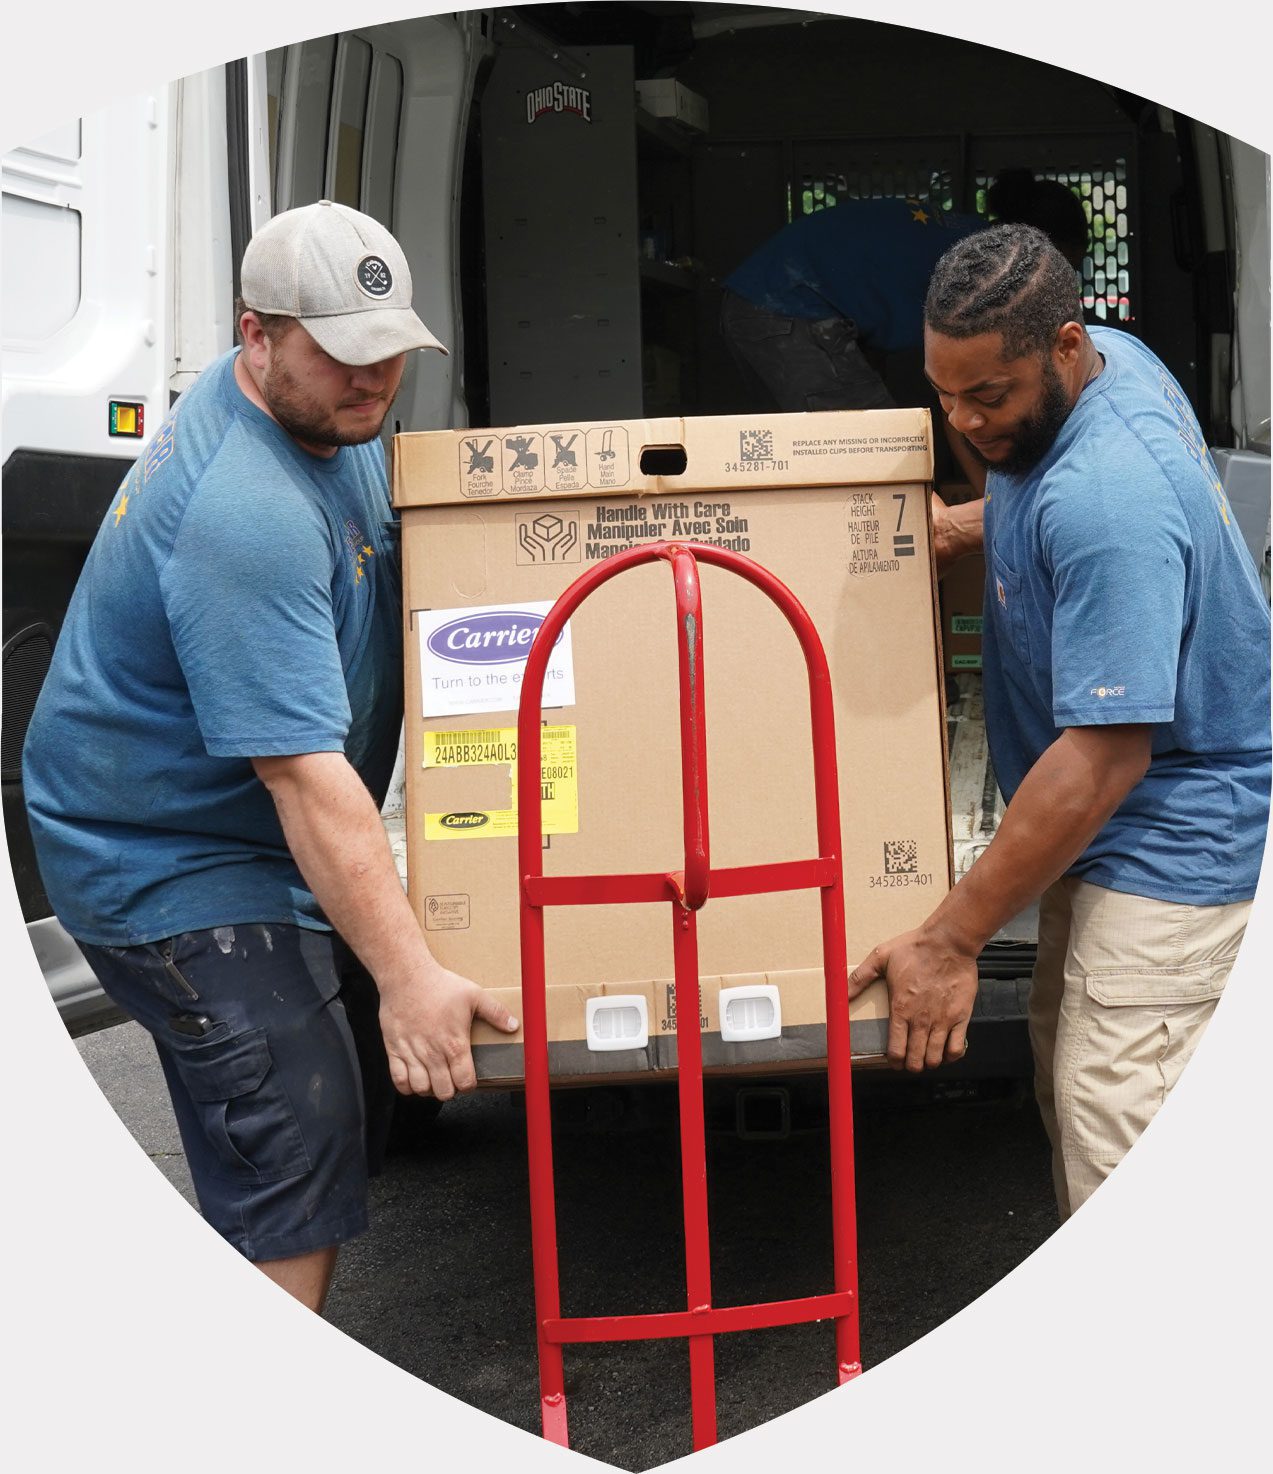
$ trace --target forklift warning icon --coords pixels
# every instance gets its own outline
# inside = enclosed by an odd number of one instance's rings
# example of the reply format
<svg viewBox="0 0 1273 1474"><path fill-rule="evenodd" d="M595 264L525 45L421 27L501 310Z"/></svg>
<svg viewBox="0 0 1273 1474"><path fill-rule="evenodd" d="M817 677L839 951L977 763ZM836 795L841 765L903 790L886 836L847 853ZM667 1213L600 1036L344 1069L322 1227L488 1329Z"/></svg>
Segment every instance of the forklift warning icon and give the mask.
<svg viewBox="0 0 1273 1474"><path fill-rule="evenodd" d="M476 439L467 439L463 443L469 457L465 474L472 475L478 473L489 474L494 471L494 457L488 453L494 442L492 437L479 444Z"/></svg>
<svg viewBox="0 0 1273 1474"><path fill-rule="evenodd" d="M520 516L515 521L516 561L518 565L532 565L576 563L582 560L578 518L573 516L563 517L553 512L544 514Z"/></svg>

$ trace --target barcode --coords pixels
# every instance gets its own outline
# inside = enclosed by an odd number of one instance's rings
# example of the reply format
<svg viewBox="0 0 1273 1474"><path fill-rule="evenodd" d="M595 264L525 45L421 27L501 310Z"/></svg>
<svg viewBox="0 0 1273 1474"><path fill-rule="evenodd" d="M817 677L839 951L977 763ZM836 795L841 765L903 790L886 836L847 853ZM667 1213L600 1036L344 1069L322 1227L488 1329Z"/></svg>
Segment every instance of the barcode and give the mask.
<svg viewBox="0 0 1273 1474"><path fill-rule="evenodd" d="M740 459L745 460L768 460L774 458L773 443L773 431L768 429L747 430L740 433Z"/></svg>

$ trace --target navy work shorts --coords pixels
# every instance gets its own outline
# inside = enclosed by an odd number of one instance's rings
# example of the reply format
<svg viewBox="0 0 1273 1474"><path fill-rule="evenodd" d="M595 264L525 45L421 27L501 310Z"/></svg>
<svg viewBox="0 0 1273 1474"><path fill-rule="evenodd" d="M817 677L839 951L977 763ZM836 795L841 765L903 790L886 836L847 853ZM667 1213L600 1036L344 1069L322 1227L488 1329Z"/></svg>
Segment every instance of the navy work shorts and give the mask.
<svg viewBox="0 0 1273 1474"><path fill-rule="evenodd" d="M148 1030L155 1039L202 1213L209 1223L250 1260L274 1260L338 1245L367 1228L367 1177L380 1166L395 1096L377 1020L378 997L373 980L343 942L330 933L281 924L246 924L182 933L170 939L124 948L78 943L109 997Z"/></svg>

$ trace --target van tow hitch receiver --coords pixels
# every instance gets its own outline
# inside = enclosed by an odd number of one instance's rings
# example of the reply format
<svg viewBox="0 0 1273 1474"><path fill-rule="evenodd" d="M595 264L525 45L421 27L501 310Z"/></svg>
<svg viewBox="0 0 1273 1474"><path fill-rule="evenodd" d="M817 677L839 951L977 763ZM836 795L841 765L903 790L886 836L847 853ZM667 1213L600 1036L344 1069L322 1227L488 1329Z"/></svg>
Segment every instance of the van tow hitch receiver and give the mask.
<svg viewBox="0 0 1273 1474"><path fill-rule="evenodd" d="M522 1002L533 1265L543 1434L546 1439L568 1447L563 1348L569 1344L685 1337L689 1345L693 1446L697 1450L717 1442L714 1337L721 1333L835 1319L838 1382L843 1383L860 1374L850 1046L840 820L832 693L826 656L810 617L786 586L756 562L710 544L658 541L619 553L583 573L556 601L536 635L527 660L518 713L518 825ZM546 1006L544 908L551 905L669 903L673 933L687 1309L647 1314L568 1318L561 1315L552 1149ZM719 1307L712 1304L702 1068L697 912L713 897L734 897L797 889L820 890L826 1001L834 1291L793 1300ZM684 844L683 868L665 873L544 876L541 819L541 701L548 660L565 622L597 587L633 567L660 559L673 571L678 639ZM722 567L749 581L779 606L800 642L809 677L818 853L817 858L719 869L710 866L703 625L698 563Z"/></svg>

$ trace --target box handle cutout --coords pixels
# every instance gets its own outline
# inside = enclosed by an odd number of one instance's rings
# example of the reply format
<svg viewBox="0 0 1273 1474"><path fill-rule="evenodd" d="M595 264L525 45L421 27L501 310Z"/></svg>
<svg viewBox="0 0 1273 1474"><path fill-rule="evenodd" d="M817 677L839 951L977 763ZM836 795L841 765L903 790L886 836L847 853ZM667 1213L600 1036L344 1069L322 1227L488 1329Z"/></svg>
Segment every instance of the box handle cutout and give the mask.
<svg viewBox="0 0 1273 1474"><path fill-rule="evenodd" d="M644 447L641 452L639 464L642 475L659 477L678 476L685 474L687 466L687 455L684 447L677 445Z"/></svg>

